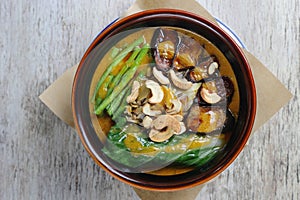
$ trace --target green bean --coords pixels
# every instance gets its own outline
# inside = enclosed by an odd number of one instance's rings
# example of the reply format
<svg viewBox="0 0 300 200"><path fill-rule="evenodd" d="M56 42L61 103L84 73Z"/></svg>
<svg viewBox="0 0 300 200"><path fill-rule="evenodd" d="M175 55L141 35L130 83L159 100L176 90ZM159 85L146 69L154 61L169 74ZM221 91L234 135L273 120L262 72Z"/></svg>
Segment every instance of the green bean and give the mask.
<svg viewBox="0 0 300 200"><path fill-rule="evenodd" d="M114 77L111 81L110 86L107 92L107 95L110 95L116 85L120 82L121 78L124 74L130 67L133 63L134 60L140 51L142 49L139 47L135 47L135 50L134 48L133 52L129 58L126 62L124 68L123 66L119 73L115 76Z"/></svg>
<svg viewBox="0 0 300 200"><path fill-rule="evenodd" d="M110 103L108 108L106 109L108 114L111 116L114 115L115 111L117 110L119 105L120 105L123 99L126 99L127 96L125 96L126 93L129 88L130 87L127 87L123 90L122 90L120 94Z"/></svg>
<svg viewBox="0 0 300 200"><path fill-rule="evenodd" d="M125 109L125 107L127 103L126 98L123 98L120 104L120 105L115 111L112 118L114 121L122 114ZM124 97L125 97L129 96L131 91L130 92L131 88L130 86L127 91L126 92L126 93Z"/></svg>
<svg viewBox="0 0 300 200"><path fill-rule="evenodd" d="M120 81L122 76L132 64L134 60L142 48L138 47L138 46L134 48L133 52L126 62L124 67L122 67L121 71L115 76L113 76L113 78L109 80L107 86L109 86L107 91L106 96L110 95L114 88L119 82ZM112 112L112 108L111 110L110 108L112 104L115 100L114 101L106 107L107 111ZM99 102L97 98L96 101L97 105L96 103L95 109L96 108L97 108L102 101L102 99L99 104L98 102ZM108 75L111 76L113 75ZM115 106L114 104L113 106Z"/></svg>
<svg viewBox="0 0 300 200"><path fill-rule="evenodd" d="M98 98L96 98L94 105L94 109L95 109L101 104L102 100L99 96Z"/></svg>
<svg viewBox="0 0 300 200"><path fill-rule="evenodd" d="M124 97L119 105L113 113L112 119L118 123L116 125L126 124L126 120L124 117L120 117L122 113L123 112L124 112L126 104L127 104L127 97L130 95L131 91L131 86L133 81L132 79L128 85L128 89L126 89L127 91ZM145 75L145 70L142 70L141 72L140 70L136 80L140 81ZM111 109L111 106L108 108ZM118 122L121 121L120 123ZM125 119L125 121L123 120Z"/></svg>
<svg viewBox="0 0 300 200"><path fill-rule="evenodd" d="M108 75L107 81L103 83L104 85L103 86L108 93L108 91L109 85L112 80L113 80L113 76L112 75ZM95 107L96 105L96 108L99 104L100 106L100 103L104 100L102 98L98 97L96 97Z"/></svg>
<svg viewBox="0 0 300 200"><path fill-rule="evenodd" d="M145 44L142 48L136 59L134 63L127 71L122 77L122 81L115 87L110 95L106 97L103 101L97 108L95 111L95 114L98 115L102 114L102 113L107 106L111 103L114 98L116 98L123 89L130 81L134 76L135 73L141 62L148 52L149 48L149 44Z"/></svg>
<svg viewBox="0 0 300 200"><path fill-rule="evenodd" d="M100 87L106 78L113 69L129 54L135 47L140 45L144 40L144 38L142 37L140 37L131 44L121 51L118 56L116 56L112 63L108 66L99 80L95 89L94 94L92 98L92 101L94 101L97 93Z"/></svg>
<svg viewBox="0 0 300 200"><path fill-rule="evenodd" d="M120 51L120 49L116 47L113 47L111 51L111 58L115 58L118 54Z"/></svg>

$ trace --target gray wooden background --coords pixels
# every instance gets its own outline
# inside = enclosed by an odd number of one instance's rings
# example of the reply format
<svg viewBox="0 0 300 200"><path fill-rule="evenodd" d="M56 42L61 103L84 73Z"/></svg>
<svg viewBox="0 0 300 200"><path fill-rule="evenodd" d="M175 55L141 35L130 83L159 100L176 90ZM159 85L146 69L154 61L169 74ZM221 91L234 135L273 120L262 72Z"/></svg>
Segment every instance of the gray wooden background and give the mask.
<svg viewBox="0 0 300 200"><path fill-rule="evenodd" d="M116 180L95 165L84 149L75 131L62 122L39 101L38 95L62 74L68 68L78 62L91 41L103 27L121 14L135 0L26 0L0 1L0 152L0 199L68 199L135 200L139 199L132 188ZM296 96L250 138L249 144L232 165L213 182L205 186L198 196L198 199L230 200L235 199L300 199L300 111L299 107L300 49L300 0L214 0L199 0L199 2L213 14L234 29L250 51L260 59L287 87Z"/></svg>

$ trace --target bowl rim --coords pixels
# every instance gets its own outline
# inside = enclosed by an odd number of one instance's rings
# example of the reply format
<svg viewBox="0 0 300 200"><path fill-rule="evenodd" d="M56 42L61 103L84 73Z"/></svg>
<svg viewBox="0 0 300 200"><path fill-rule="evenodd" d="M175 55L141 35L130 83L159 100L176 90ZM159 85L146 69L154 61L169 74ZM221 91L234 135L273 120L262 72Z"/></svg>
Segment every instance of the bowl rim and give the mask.
<svg viewBox="0 0 300 200"><path fill-rule="evenodd" d="M72 102L72 112L76 130L85 149L95 162L99 166L115 178L125 183L134 187L146 190L159 191L174 191L186 189L194 187L200 185L209 181L217 176L230 166L236 158L244 148L251 134L252 128L254 123L256 112L256 92L254 79L251 70L250 65L246 57L241 48L231 36L224 30L218 26L201 16L197 15L197 14L182 10L162 8L163 9L154 9L138 12L117 20L112 23L98 34L89 46L83 56L79 64L75 74L72 89L71 104ZM79 71L83 66L86 59L91 51L115 28L133 19L139 18L145 16L156 14L158 13L171 14L186 16L198 20L211 27L219 33L228 40L236 52L240 55L240 59L245 63L245 69L250 85L250 99L249 103L251 107L252 111L249 116L243 139L237 150L235 150L232 157L224 164L213 173L199 181L187 183L183 185L166 187L156 187L152 185L142 185L138 184L123 176L115 173L108 168L102 163L97 159L84 137L78 122L79 119L75 110L75 89L78 81Z"/></svg>

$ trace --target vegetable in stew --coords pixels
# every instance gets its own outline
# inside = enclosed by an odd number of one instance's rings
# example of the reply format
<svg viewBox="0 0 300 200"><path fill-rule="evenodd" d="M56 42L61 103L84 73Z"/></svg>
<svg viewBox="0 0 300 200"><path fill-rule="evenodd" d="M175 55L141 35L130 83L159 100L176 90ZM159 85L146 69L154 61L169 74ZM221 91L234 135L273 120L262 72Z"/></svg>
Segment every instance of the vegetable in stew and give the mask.
<svg viewBox="0 0 300 200"><path fill-rule="evenodd" d="M230 65L226 58L217 47L201 36L179 28L171 27L151 27L126 36L107 53L105 62L106 68L93 88L91 104L93 108L93 114L97 116L97 121L106 135L105 145L102 150L107 157L132 172L149 172L172 166L176 168L190 167L194 168L205 166L217 156L221 154L233 129L238 115L239 103L239 98L236 80Z"/></svg>

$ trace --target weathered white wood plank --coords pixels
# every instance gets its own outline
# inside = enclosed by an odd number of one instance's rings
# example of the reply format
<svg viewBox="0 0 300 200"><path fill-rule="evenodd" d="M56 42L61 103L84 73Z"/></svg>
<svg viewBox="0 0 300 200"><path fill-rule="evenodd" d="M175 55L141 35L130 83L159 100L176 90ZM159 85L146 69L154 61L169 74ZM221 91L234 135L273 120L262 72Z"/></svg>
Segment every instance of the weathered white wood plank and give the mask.
<svg viewBox="0 0 300 200"><path fill-rule="evenodd" d="M258 1L219 1L218 6L216 2L208 1L207 8L234 29L245 43L248 49L262 61L289 89L295 96L289 104L289 105L279 111L271 120L252 136L247 147L232 166L213 183L208 185L206 189L199 194L204 199L299 199L300 195L299 168L300 170L299 143L299 132L300 128L299 121L300 118L299 113L299 81L300 57L299 40L300 28L299 1ZM230 15L228 10L231 10Z"/></svg>
<svg viewBox="0 0 300 200"><path fill-rule="evenodd" d="M114 179L97 166L87 154L74 130L64 124L43 105L37 98L40 93L68 68L78 62L91 41L103 27L121 14L135 0L65 1L12 0L0 2L0 63L0 164L0 199L105 199L109 200L122 199L139 199L130 187ZM282 109L265 125L251 137L249 144L230 168L223 173L213 182L207 185L198 195L198 199L300 199L300 193L300 111L299 107L300 47L300 6L298 0L279 1L267 0L263 1L253 0L220 0L214 1L198 0L204 7L235 30L251 52L259 58L288 88L295 96L287 106Z"/></svg>

